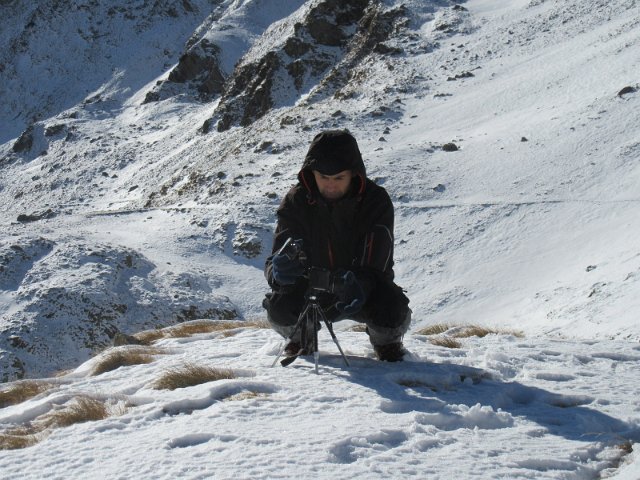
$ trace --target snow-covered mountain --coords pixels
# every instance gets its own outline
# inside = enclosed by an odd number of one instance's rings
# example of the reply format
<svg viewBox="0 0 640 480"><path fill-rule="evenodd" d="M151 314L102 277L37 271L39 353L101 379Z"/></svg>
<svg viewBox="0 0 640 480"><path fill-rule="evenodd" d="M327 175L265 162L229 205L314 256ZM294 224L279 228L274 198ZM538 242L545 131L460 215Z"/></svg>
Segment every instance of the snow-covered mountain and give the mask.
<svg viewBox="0 0 640 480"><path fill-rule="evenodd" d="M0 376L3 381L50 376L62 370L77 369L55 380L59 389L0 411L1 424L21 424L71 400L78 391L101 392L101 398L118 398L134 407L120 417L68 429L27 450L0 454L8 478L23 473L19 459L36 462L33 479L50 475L44 444L57 445L62 460L89 434L114 429L126 436L100 435L93 447L116 448L122 464L97 456L116 476L150 476L153 466L131 467L138 445L146 452L159 440L187 458L153 477L228 478L236 465L247 478L286 478L305 474L375 478L399 471L405 476L504 478L595 478L612 474L624 460L617 446L638 441L637 370L640 353L640 228L637 220L640 195L640 85L637 50L640 37L640 8L634 0L607 2L596 0L470 0L458 3L441 0L199 0L136 2L1 1L0 100ZM279 341L272 331L247 328L235 336L163 341L174 354L153 363L94 377L90 367L116 336L197 319L252 320L264 318L260 303L266 288L261 269L269 250L277 203L295 179L311 138L325 128L348 128L358 139L369 175L388 190L396 206L396 278L410 296L414 322L407 339L413 362L385 366L365 357L348 370L329 354L321 378L310 377L303 361L285 369L269 369ZM159 371L185 359L220 364L258 378L182 389L166 395L147 390ZM459 328L472 324L525 335L468 340L457 350L434 345L420 331L431 324ZM238 432L212 436L201 430L216 408L256 441L244 442ZM345 327L338 333L350 356L370 356L361 336ZM63 466L63 477L99 472L97 465L77 463ZM227 403L216 401L243 390L256 391L259 398ZM327 411L327 407L354 421L352 437ZM199 447L224 465L220 472L199 458ZM462 441L469 456L464 462L451 457ZM297 454L289 464L277 449L293 448ZM639 478L636 462L618 478ZM242 415L251 409L258 424L245 425ZM318 472L303 461L326 462ZM164 451L150 457L156 466ZM279 402L281 414L268 413Z"/></svg>

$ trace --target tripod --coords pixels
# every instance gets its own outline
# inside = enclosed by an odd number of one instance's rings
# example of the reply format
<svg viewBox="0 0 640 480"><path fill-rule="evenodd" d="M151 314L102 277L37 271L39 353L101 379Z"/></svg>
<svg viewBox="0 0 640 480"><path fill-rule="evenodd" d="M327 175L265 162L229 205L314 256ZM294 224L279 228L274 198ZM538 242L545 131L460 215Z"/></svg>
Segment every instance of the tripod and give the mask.
<svg viewBox="0 0 640 480"><path fill-rule="evenodd" d="M300 331L301 347L300 351L293 355L285 358L281 361L281 365L285 367L294 362L300 355L313 353L315 365L315 373L318 374L318 363L319 359L318 342L318 332L321 326L321 321L325 324L344 361L345 365L348 367L349 363L342 349L334 332L332 324L327 318L318 300L318 293L322 291L312 288L306 297L307 301L299 316L296 324L292 333L287 340L290 341ZM271 367L275 365L283 353L288 342L286 340Z"/></svg>

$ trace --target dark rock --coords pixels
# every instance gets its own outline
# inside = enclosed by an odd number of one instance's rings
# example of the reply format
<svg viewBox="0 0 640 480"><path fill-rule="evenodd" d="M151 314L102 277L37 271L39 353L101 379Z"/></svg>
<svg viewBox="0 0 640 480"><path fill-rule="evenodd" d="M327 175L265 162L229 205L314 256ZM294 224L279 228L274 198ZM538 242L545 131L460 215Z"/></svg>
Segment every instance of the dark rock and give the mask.
<svg viewBox="0 0 640 480"><path fill-rule="evenodd" d="M17 153L21 153L25 152L30 151L33 145L34 141L34 130L33 126L29 126L20 136L14 144L13 147L13 152Z"/></svg>
<svg viewBox="0 0 640 480"><path fill-rule="evenodd" d="M198 91L209 95L222 93L225 79L223 74L219 66L218 58L220 51L218 46L203 39L181 57L178 64L170 73L168 78L169 82L184 83L189 81L198 80Z"/></svg>
<svg viewBox="0 0 640 480"><path fill-rule="evenodd" d="M440 193L444 192L446 189L445 185L439 184L437 186L433 187L433 191Z"/></svg>
<svg viewBox="0 0 640 480"><path fill-rule="evenodd" d="M376 44L373 50L374 52L385 55L394 55L403 53L403 49L398 47L393 47L386 44L382 42Z"/></svg>
<svg viewBox="0 0 640 480"><path fill-rule="evenodd" d="M200 131L202 134L206 134L210 132L213 125L213 119L208 119L204 121Z"/></svg>
<svg viewBox="0 0 640 480"><path fill-rule="evenodd" d="M54 125L46 127L44 132L45 136L53 136L63 132L66 128L66 124L56 124L58 125Z"/></svg>
<svg viewBox="0 0 640 480"><path fill-rule="evenodd" d="M44 219L54 218L56 215L50 208L45 211L40 213L26 214L22 214L18 215L17 220L18 222L25 223L37 221Z"/></svg>
<svg viewBox="0 0 640 480"><path fill-rule="evenodd" d="M156 102L185 90L194 90L204 101L222 93L225 85L225 77L220 67L219 60L220 48L206 39L202 39L193 43L180 58L178 64L170 73L166 81L158 83L145 97L144 103Z"/></svg>
<svg viewBox="0 0 640 480"><path fill-rule="evenodd" d="M460 79L466 78L470 78L476 76L472 73L467 71L460 74L457 74L453 77L449 77L448 76L447 81L454 81Z"/></svg>
<svg viewBox="0 0 640 480"><path fill-rule="evenodd" d="M288 55L293 58L297 58L301 57L311 50L313 48L310 44L303 41L299 38L295 37L290 37L286 42L283 48L284 52ZM296 27L300 28L299 26Z"/></svg>
<svg viewBox="0 0 640 480"><path fill-rule="evenodd" d="M638 90L634 87L630 86L626 86L618 92L617 96L621 97L627 94L634 93Z"/></svg>
<svg viewBox="0 0 640 480"><path fill-rule="evenodd" d="M154 91L150 91L152 92L147 92L144 99L143 104L146 104L160 101L161 100L161 96L158 92Z"/></svg>
<svg viewBox="0 0 640 480"><path fill-rule="evenodd" d="M442 146L442 150L448 152L454 152L458 150L459 149L456 144L452 143L447 143Z"/></svg>

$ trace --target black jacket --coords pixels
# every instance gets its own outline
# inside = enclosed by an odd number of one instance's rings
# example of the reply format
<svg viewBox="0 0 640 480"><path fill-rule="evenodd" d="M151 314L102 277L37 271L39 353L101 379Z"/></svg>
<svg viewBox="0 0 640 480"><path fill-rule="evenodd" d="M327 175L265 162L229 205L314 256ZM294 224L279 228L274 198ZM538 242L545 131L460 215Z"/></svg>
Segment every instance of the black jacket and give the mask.
<svg viewBox="0 0 640 480"><path fill-rule="evenodd" d="M348 194L337 202L327 203L318 191L312 172L314 161L313 144L298 176L299 182L285 196L277 211L277 225L271 254L279 250L287 239L302 240L302 248L307 258L307 266L321 267L335 271L340 269L353 270L368 295L378 281L393 281L394 212L392 203L385 189L366 178L365 169L359 154L348 167L355 172ZM294 288L280 286L274 281L271 271L271 255L265 263L265 275L269 284L274 291L285 292Z"/></svg>

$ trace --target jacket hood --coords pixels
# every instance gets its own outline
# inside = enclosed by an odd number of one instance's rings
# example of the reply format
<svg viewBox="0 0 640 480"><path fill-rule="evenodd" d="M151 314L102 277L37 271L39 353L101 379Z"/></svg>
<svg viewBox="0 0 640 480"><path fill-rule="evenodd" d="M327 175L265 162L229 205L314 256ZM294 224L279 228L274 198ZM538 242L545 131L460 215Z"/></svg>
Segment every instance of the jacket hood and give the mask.
<svg viewBox="0 0 640 480"><path fill-rule="evenodd" d="M315 136L309 148L298 176L299 181L303 184L309 195L317 195L317 187L312 173L313 169L325 175L334 175L345 170L352 170L355 174L355 191L359 196L363 193L366 182L366 169L355 138L347 130L330 130L319 133Z"/></svg>
<svg viewBox="0 0 640 480"><path fill-rule="evenodd" d="M334 175L345 170L351 170L366 177L366 172L364 164L356 139L346 130L330 130L319 133L315 136L306 155L302 168L302 170L316 170L321 173L327 175Z"/></svg>

